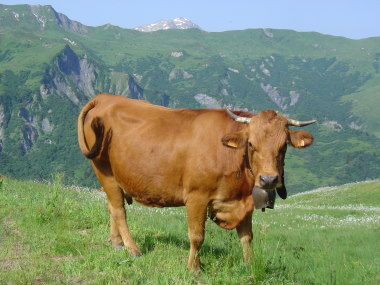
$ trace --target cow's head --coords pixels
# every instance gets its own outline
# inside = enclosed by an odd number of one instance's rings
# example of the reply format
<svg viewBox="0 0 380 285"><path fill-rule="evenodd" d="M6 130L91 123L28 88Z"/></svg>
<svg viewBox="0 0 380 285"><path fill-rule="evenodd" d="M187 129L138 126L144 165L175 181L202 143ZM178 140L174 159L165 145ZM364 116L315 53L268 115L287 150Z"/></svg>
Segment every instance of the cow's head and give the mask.
<svg viewBox="0 0 380 285"><path fill-rule="evenodd" d="M287 148L287 145L297 148L303 148L312 144L313 140L313 136L309 133L303 130L290 130L288 126L297 126L302 127L316 122L315 120L303 122L288 119L272 110L267 110L254 115L250 118L237 116L227 109L228 114L236 121L249 125L240 131L225 135L222 139L223 144L232 148L245 148L245 159L248 168L251 168L251 173L254 177L255 181L255 186L263 189L270 190L276 189L281 198L286 198L286 191L284 183L284 161Z"/></svg>

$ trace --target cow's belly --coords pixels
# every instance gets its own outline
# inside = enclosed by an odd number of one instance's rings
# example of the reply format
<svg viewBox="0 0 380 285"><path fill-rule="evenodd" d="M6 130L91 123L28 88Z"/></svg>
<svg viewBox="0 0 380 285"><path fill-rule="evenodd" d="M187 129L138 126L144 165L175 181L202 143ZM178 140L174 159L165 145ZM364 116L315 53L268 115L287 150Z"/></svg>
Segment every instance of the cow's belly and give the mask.
<svg viewBox="0 0 380 285"><path fill-rule="evenodd" d="M134 177L130 177L124 174L121 179L118 176L117 180L119 185L127 195L133 198L137 202L147 206L156 207L175 207L184 205L183 196L183 191L181 185L176 185L172 183L166 179L162 178L145 176Z"/></svg>
<svg viewBox="0 0 380 285"><path fill-rule="evenodd" d="M173 207L184 206L183 202L179 200L175 199L169 199L169 197L156 197L150 196L146 197L136 196L132 198L139 203L145 205L145 206L156 207Z"/></svg>
<svg viewBox="0 0 380 285"><path fill-rule="evenodd" d="M139 189L134 189L126 188L128 189L123 191L125 191L127 195L131 196L137 202L146 206L155 207L173 207L184 206L184 201L183 203L182 195L178 195L174 192L167 191L159 191L159 189L154 189L154 191L150 191L148 190L142 191Z"/></svg>

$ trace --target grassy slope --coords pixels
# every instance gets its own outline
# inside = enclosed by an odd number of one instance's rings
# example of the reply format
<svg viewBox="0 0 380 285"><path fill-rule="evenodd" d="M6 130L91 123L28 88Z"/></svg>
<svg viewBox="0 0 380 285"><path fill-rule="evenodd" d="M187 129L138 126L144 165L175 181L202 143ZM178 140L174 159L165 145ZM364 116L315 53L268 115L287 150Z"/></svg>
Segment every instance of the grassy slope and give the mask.
<svg viewBox="0 0 380 285"><path fill-rule="evenodd" d="M380 181L321 189L317 191L290 197L287 201L277 203L277 209L264 213L254 212L254 230L255 236L253 248L256 256L255 263L245 266L241 260L241 251L235 231L227 231L219 228L209 220L206 225L206 241L202 248L204 271L200 276L194 276L185 270L188 252L187 227L184 208L173 208L159 209L142 207L135 204L127 209L131 230L145 255L135 260L122 251L114 251L106 241L108 234L108 220L104 196L86 191L60 187L58 179L51 185L29 182L5 180L0 190L0 224L5 234L0 236L0 283L24 284L28 283L59 284L87 283L96 284L193 284L198 281L202 284L374 284L380 282L379 236L380 226L379 216L380 206Z"/></svg>
<svg viewBox="0 0 380 285"><path fill-rule="evenodd" d="M116 63L119 56L126 54L134 56L155 56L159 54L169 55L173 51L186 51L194 60L222 54L228 62L239 62L243 59L267 57L273 54L280 54L290 58L301 56L309 58L318 58L325 57L330 58L336 56L340 60L352 62L354 68L358 68L362 71L372 71L373 54L377 51L377 45L380 39L376 38L361 40L354 40L315 33L304 33L287 30L271 30L273 37L266 36L262 29L253 29L213 33L196 30L169 30L150 33L143 33L111 26L104 26L89 29L89 34L83 36L72 34L73 38L79 41L85 46L94 49L105 61L111 65ZM98 48L107 43L107 48Z"/></svg>
<svg viewBox="0 0 380 285"><path fill-rule="evenodd" d="M344 96L342 99L344 101L348 101L352 102L353 106L353 113L359 117L363 119L365 129L370 133L372 133L378 137L380 137L380 133L379 110L378 103L380 100L380 75L376 74L374 77L363 86L362 86L358 92Z"/></svg>

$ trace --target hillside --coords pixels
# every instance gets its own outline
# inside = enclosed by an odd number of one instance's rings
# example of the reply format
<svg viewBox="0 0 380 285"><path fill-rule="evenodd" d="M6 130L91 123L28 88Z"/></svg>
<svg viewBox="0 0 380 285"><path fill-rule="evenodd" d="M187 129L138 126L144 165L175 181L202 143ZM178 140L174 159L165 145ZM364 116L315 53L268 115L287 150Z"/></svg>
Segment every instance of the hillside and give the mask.
<svg viewBox="0 0 380 285"><path fill-rule="evenodd" d="M294 207L302 206L306 208L314 207L325 208L333 208L349 210L350 208L354 210L357 209L359 210L379 212L380 200L380 180L375 180L373 181L351 183L339 186L324 187L290 196L290 199L283 206Z"/></svg>
<svg viewBox="0 0 380 285"><path fill-rule="evenodd" d="M378 236L380 203L379 195L380 181L374 181L320 189L291 197L284 201L278 201L275 210L255 211L253 215L254 229L253 250L255 254L255 263L243 265L241 249L236 232L221 229L210 220L206 224L206 239L202 249L203 273L199 276L192 275L185 270L189 246L187 235L186 213L184 208L152 208L140 206L135 203L127 207L128 219L132 234L143 252L143 257L131 258L123 251L113 250L107 240L109 233L109 222L105 197L98 192L76 187L62 187L58 176L49 184L5 179L0 187L0 226L5 234L0 236L0 280L4 283L26 284L33 283L52 284L81 283L102 284L106 283L121 284L267 284L377 284L380 279L380 260L378 254L380 247Z"/></svg>
<svg viewBox="0 0 380 285"><path fill-rule="evenodd" d="M77 149L75 121L81 107L98 92L118 94L174 108L228 107L245 109L252 112L271 108L300 120L317 119L318 125L306 128L315 135L315 145L302 151L289 151L286 164L288 190L293 193L318 187L368 179L378 178L380 171L380 127L378 120L376 102L380 99L379 70L380 38L354 40L315 33L302 33L286 30L256 29L211 33L196 29L159 31L146 33L112 26L89 27L70 19L56 11L50 6L0 5L0 30L1 36L0 67L0 173L17 178L48 179L53 173L64 172L66 184L94 185L95 181L88 163Z"/></svg>

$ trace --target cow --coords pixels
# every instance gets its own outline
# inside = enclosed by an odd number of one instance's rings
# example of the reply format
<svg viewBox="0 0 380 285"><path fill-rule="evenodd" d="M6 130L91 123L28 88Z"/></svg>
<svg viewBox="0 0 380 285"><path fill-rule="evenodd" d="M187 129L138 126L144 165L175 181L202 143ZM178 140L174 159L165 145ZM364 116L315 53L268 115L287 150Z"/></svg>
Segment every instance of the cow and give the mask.
<svg viewBox="0 0 380 285"><path fill-rule="evenodd" d="M313 143L313 135L303 130L289 130L288 125L305 126L316 121L301 122L288 119L272 110L267 110L256 114L240 111L231 111L223 109L172 109L151 104L145 101L131 99L118 95L100 93L88 102L82 109L78 118L78 138L79 146L84 156L91 160L91 164L98 180L106 194L110 216L110 239L113 247L124 247L133 256L140 256L141 252L130 233L127 222L125 208L125 200L129 205L134 200L144 205L154 207L186 206L190 251L187 266L189 270L199 273L201 267L199 251L204 240L205 224L208 215L219 227L231 230L235 228L242 244L244 261L250 261L250 245L252 238L252 214L255 204L252 193L254 188L269 191L277 190L282 197L287 197L283 179L285 154L288 144L296 148L304 148Z"/></svg>

